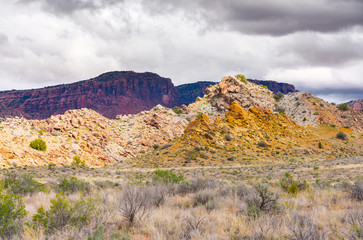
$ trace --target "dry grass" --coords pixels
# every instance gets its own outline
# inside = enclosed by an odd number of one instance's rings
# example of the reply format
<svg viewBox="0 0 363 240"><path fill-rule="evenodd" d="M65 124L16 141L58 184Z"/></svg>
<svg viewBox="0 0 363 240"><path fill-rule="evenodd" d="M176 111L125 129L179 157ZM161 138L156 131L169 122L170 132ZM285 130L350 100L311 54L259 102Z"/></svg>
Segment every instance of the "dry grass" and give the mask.
<svg viewBox="0 0 363 240"><path fill-rule="evenodd" d="M100 169L79 169L78 177L91 183L91 191L86 193L78 192L66 194L66 200L75 201L89 196L98 197L97 212L88 223L81 226L68 226L58 231L48 232L44 228L33 224L33 216L42 205L45 210L50 210L52 200L57 196L53 183L65 174L76 175L71 169L58 167L52 170L38 168L18 169L9 170L18 173L31 173L37 176L37 180L47 185L50 190L22 196L28 212L27 223L17 238L22 239L84 239L93 234L100 224L104 225L103 239L275 239L360 239L363 228L363 201L351 194L360 192L359 184L354 184L354 181L362 181L361 169L357 168L351 171L350 165L358 166L360 163L358 159L346 162L338 160L285 165L269 165L228 168L210 168L176 169L175 173L184 174L188 184L168 185L152 182L153 170L121 171L116 166ZM277 208L270 211L263 210L257 214L251 214L251 205L248 201L256 194L254 187L257 183L263 183L277 198ZM287 171L295 178L309 181L310 187L306 190L291 195L279 186L279 181ZM134 213L134 219L130 222L130 205L139 209ZM328 179L332 176L340 179Z"/></svg>

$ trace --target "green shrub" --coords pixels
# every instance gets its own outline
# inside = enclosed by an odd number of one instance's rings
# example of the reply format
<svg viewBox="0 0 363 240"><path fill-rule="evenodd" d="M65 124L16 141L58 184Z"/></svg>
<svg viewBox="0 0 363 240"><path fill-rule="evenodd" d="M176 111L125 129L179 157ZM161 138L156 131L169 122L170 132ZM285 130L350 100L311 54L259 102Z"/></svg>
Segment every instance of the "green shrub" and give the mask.
<svg viewBox="0 0 363 240"><path fill-rule="evenodd" d="M175 107L174 106L172 110L177 114L181 114L183 111L180 107L176 106Z"/></svg>
<svg viewBox="0 0 363 240"><path fill-rule="evenodd" d="M35 225L44 227L47 233L51 233L55 231L59 231L63 229L67 226L70 226L78 228L84 227L89 224L93 216L97 216L97 209L100 201L98 198L94 198L90 197L86 198L82 196L79 200L72 201L68 200L65 196L61 194L57 194L55 199L50 199L51 205L50 210L46 211L41 206L33 217L33 221Z"/></svg>
<svg viewBox="0 0 363 240"><path fill-rule="evenodd" d="M281 100L284 95L284 94L280 92L277 94L273 95L274 98L277 102Z"/></svg>
<svg viewBox="0 0 363 240"><path fill-rule="evenodd" d="M292 194L296 194L301 191L308 189L309 186L306 180L296 180L288 173L285 174L285 175L280 181L281 188L287 192Z"/></svg>
<svg viewBox="0 0 363 240"><path fill-rule="evenodd" d="M260 143L259 141L257 145L260 147L267 147L268 146L266 142L262 141L260 141Z"/></svg>
<svg viewBox="0 0 363 240"><path fill-rule="evenodd" d="M158 144L154 144L153 147L154 150L156 150L160 147L159 146Z"/></svg>
<svg viewBox="0 0 363 240"><path fill-rule="evenodd" d="M347 140L347 135L344 133L340 131L340 132L337 133L336 138L339 139L343 140Z"/></svg>
<svg viewBox="0 0 363 240"><path fill-rule="evenodd" d="M65 192L72 193L78 191L89 192L90 190L90 185L88 182L81 180L80 180L75 177L66 178L68 177L62 177L59 181L56 187L56 190L59 192Z"/></svg>
<svg viewBox="0 0 363 240"><path fill-rule="evenodd" d="M204 113L199 112L196 116L196 120L200 119L203 114Z"/></svg>
<svg viewBox="0 0 363 240"><path fill-rule="evenodd" d="M80 156L74 156L73 159L72 165L78 167L85 166L85 161L80 159Z"/></svg>
<svg viewBox="0 0 363 240"><path fill-rule="evenodd" d="M23 219L26 217L27 213L21 197L13 194L6 194L0 193L0 238L8 238L15 234L19 232L23 224Z"/></svg>
<svg viewBox="0 0 363 240"><path fill-rule="evenodd" d="M103 234L104 228L103 224L99 224L101 225L98 225L95 231L89 236L88 236L87 240L103 240Z"/></svg>
<svg viewBox="0 0 363 240"><path fill-rule="evenodd" d="M323 146L321 142L319 142L318 145L319 149L323 149Z"/></svg>
<svg viewBox="0 0 363 240"><path fill-rule="evenodd" d="M37 150L42 151L46 151L47 148L46 143L44 140L40 139L35 139L37 140L33 140L30 144L30 147Z"/></svg>
<svg viewBox="0 0 363 240"><path fill-rule="evenodd" d="M246 79L245 75L241 74L239 74L235 76L237 79L244 83L247 83L247 79Z"/></svg>
<svg viewBox="0 0 363 240"><path fill-rule="evenodd" d="M162 170L158 169L154 171L153 176L153 181L156 182L162 182L166 184L176 184L180 183L184 181L184 177L182 174L178 175L177 175L171 170Z"/></svg>
<svg viewBox="0 0 363 240"><path fill-rule="evenodd" d="M342 110L343 111L347 111L348 109L348 105L345 103L338 105L338 109Z"/></svg>
<svg viewBox="0 0 363 240"><path fill-rule="evenodd" d="M4 189L8 189L10 191L15 194L25 194L30 193L30 194L41 191L45 191L46 188L45 188L44 184L38 182L38 181L34 180L34 176L33 176L29 174L17 175L13 173L8 173L10 174L5 175L5 179L3 180L4 184Z"/></svg>

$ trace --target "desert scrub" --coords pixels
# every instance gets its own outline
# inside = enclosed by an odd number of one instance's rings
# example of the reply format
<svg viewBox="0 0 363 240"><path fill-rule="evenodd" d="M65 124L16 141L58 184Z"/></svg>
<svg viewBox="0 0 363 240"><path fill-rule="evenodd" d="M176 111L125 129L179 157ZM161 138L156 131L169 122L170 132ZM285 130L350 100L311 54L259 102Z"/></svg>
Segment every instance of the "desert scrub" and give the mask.
<svg viewBox="0 0 363 240"><path fill-rule="evenodd" d="M150 197L149 192L142 188L127 185L122 192L121 198L121 202L119 211L121 215L127 222L128 226L133 226L137 222L141 222L148 217L152 206Z"/></svg>
<svg viewBox="0 0 363 240"><path fill-rule="evenodd" d="M284 94L280 92L277 94L273 95L274 99L278 102L279 101L283 98Z"/></svg>
<svg viewBox="0 0 363 240"><path fill-rule="evenodd" d="M336 138L339 139L343 140L347 140L347 135L344 133L340 131L340 132L337 133Z"/></svg>
<svg viewBox="0 0 363 240"><path fill-rule="evenodd" d="M267 147L268 146L266 142L262 141L260 141L260 143L259 141L257 145L260 147Z"/></svg>
<svg viewBox="0 0 363 240"><path fill-rule="evenodd" d="M184 181L184 177L182 174L178 175L176 174L171 170L162 170L158 169L154 171L153 176L153 181L156 182L162 182L166 184L176 184L180 183Z"/></svg>
<svg viewBox="0 0 363 240"><path fill-rule="evenodd" d="M267 212L271 213L278 212L279 208L278 200L279 196L275 193L269 190L268 186L264 184L258 183L256 184L255 184L252 192L251 192L246 200L247 206L247 214L252 217L255 218L259 217L262 213Z"/></svg>
<svg viewBox="0 0 363 240"><path fill-rule="evenodd" d="M89 182L84 181L74 177L66 178L68 177L63 177L58 180L58 183L56 187L56 190L59 192L71 193L79 191L86 192L86 193L90 191L90 186Z"/></svg>
<svg viewBox="0 0 363 240"><path fill-rule="evenodd" d="M81 228L86 227L91 221L92 217L97 215L97 208L101 201L97 198L87 197L81 196L80 199L72 201L67 199L63 194L57 194L55 199L50 200L51 204L50 209L46 211L41 207L38 209L36 214L32 217L35 226L42 227L46 230L46 233L51 233L55 231L59 231L63 230L67 226Z"/></svg>
<svg viewBox="0 0 363 240"><path fill-rule="evenodd" d="M74 156L73 159L72 165L78 167L85 166L85 161L83 160L81 160L80 156L76 155L78 156Z"/></svg>
<svg viewBox="0 0 363 240"><path fill-rule="evenodd" d="M183 111L180 107L176 106L175 107L174 106L172 110L177 114L181 114Z"/></svg>
<svg viewBox="0 0 363 240"><path fill-rule="evenodd" d="M309 186L306 180L299 180L301 179L296 180L288 173L286 173L284 177L280 180L280 185L283 190L291 194L296 194L301 191L308 189Z"/></svg>
<svg viewBox="0 0 363 240"><path fill-rule="evenodd" d="M21 197L17 195L11 194L5 194L0 192L0 239L5 238L5 239L9 238L13 235L20 232L24 221L23 221L27 214L27 211L25 210L25 206Z"/></svg>
<svg viewBox="0 0 363 240"><path fill-rule="evenodd" d="M34 179L34 176L29 174L17 175L14 173L9 173L5 175L5 179L3 180L4 188L11 192L15 194L32 194L36 192L45 191L46 189L44 184L40 183Z"/></svg>
<svg viewBox="0 0 363 240"><path fill-rule="evenodd" d="M362 181L358 181L353 184L353 185L348 187L349 193L351 198L356 200L359 201L363 201L363 183ZM362 236L363 238L363 234L362 232Z"/></svg>
<svg viewBox="0 0 363 240"><path fill-rule="evenodd" d="M336 107L339 107L337 108L343 111L347 111L348 109L348 105L345 103L341 104L340 104Z"/></svg>
<svg viewBox="0 0 363 240"><path fill-rule="evenodd" d="M247 79L246 79L245 75L241 74L239 74L235 76L237 79L244 83L247 83Z"/></svg>
<svg viewBox="0 0 363 240"><path fill-rule="evenodd" d="M46 143L45 141L39 138L39 139L34 140L30 142L30 147L36 150L42 151L46 151L47 148Z"/></svg>

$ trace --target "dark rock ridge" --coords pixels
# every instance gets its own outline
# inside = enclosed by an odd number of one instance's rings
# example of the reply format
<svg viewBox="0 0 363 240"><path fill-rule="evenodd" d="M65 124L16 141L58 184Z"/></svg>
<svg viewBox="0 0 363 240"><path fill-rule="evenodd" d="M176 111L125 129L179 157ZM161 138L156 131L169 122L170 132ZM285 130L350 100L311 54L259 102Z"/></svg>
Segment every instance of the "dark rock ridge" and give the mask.
<svg viewBox="0 0 363 240"><path fill-rule="evenodd" d="M203 97L205 93L205 90L208 86L217 84L217 82L205 81L199 81L201 82L190 83L177 86L176 87L176 88L178 92L178 99L180 104L183 104L188 105L191 103L195 102L196 98L199 97Z"/></svg>
<svg viewBox="0 0 363 240"><path fill-rule="evenodd" d="M213 85L218 83L216 82L203 81L201 82L192 83L180 85L175 88L177 89L179 96L179 103L187 105L194 102L197 97L203 97L205 93L205 90L208 86ZM292 92L298 92L293 85L285 83L281 83L274 81L268 81L247 79L249 81L256 84L265 86L271 91L275 94L280 92L284 94L286 94Z"/></svg>
<svg viewBox="0 0 363 240"><path fill-rule="evenodd" d="M358 111L362 111L363 109L363 99L356 99L358 100L353 100L347 103L347 104L349 107L354 109Z"/></svg>
<svg viewBox="0 0 363 240"><path fill-rule="evenodd" d="M170 79L161 77L156 74L148 72L144 73L137 73L130 71L122 71L120 72L111 72L105 73L95 78L70 84L59 85L40 89L9 91L0 92L0 117L8 116L21 115L29 119L44 119L56 114L62 114L66 111L71 109L90 108L109 118L114 118L118 115L123 114L135 114L144 110L148 110L157 105L160 104L169 108L178 105L177 91Z"/></svg>
<svg viewBox="0 0 363 240"><path fill-rule="evenodd" d="M286 83L282 83L274 81L268 80L256 80L248 79L248 81L249 81L256 84L265 86L271 91L275 94L281 92L279 93L287 94L291 92L298 92L294 85Z"/></svg>

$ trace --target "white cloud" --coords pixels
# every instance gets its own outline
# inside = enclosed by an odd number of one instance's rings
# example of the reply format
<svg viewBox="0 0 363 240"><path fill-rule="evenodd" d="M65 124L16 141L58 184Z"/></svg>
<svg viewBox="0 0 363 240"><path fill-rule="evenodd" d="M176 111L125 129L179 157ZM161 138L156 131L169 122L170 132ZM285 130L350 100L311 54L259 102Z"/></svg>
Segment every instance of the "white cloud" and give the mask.
<svg viewBox="0 0 363 240"><path fill-rule="evenodd" d="M325 89L324 94L345 90L362 91L363 33L362 27L356 26L359 19L355 9L349 9L349 4L344 2L344 8L337 20L345 14L353 14L335 28L327 23L324 30L318 30L324 26L314 26L312 22L306 21L289 29L284 29L284 25L272 25L283 29L268 31L268 16L283 22L285 18L278 19L278 13L290 17L299 10L287 1L278 0L278 5L270 9L260 8L247 0L244 6L256 11L242 17L235 15L242 6L239 2L230 0L230 5L217 5L223 9L213 9L216 4L202 5L203 0L184 2L193 5L194 9L188 12L185 7L161 1L151 1L134 0L116 1L112 0L70 1L61 4L52 0L19 0L3 2L0 11L0 52L2 56L0 63L0 89L31 88L71 82L91 78L107 71L118 70L151 71L172 79L175 84L207 80L218 81L225 75L243 72L248 78L268 79L292 83L302 90L320 94ZM266 23L263 29L258 26L253 30L244 29L254 18L258 21L261 16L259 24ZM312 15L314 20L324 11L322 3L326 0L319 0L319 4L314 9ZM329 6L327 13L330 19L333 6ZM224 28L223 18L230 26ZM352 7L362 6L353 1ZM219 22L209 17L220 17ZM282 36L276 36L276 31L281 32ZM302 12L297 19L302 18ZM309 27L310 31L303 31ZM310 5L308 1L304 6Z"/></svg>

